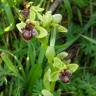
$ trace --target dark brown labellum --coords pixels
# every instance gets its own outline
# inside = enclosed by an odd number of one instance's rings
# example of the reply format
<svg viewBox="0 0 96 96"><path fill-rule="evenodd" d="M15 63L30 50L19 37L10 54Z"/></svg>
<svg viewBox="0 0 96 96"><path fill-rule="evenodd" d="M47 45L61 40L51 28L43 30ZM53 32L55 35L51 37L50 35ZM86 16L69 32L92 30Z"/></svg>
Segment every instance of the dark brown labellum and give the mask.
<svg viewBox="0 0 96 96"><path fill-rule="evenodd" d="M65 83L69 83L70 82L70 78L68 76L64 76L60 75L59 77L61 81L63 81Z"/></svg>
<svg viewBox="0 0 96 96"><path fill-rule="evenodd" d="M72 75L72 74L69 70L65 70L64 73L65 76L71 77Z"/></svg>
<svg viewBox="0 0 96 96"><path fill-rule="evenodd" d="M22 35L25 40L30 40L32 37L37 35L36 29L35 31L33 24L32 26L32 23L27 23L25 27L25 28L22 29Z"/></svg>
<svg viewBox="0 0 96 96"><path fill-rule="evenodd" d="M22 33L23 38L26 40L30 40L32 37L32 32L24 29L21 31L25 31Z"/></svg>
<svg viewBox="0 0 96 96"><path fill-rule="evenodd" d="M72 73L68 70L63 70L65 71L61 72L59 77L61 81L62 80L64 83L68 83L70 80L71 75L72 77Z"/></svg>

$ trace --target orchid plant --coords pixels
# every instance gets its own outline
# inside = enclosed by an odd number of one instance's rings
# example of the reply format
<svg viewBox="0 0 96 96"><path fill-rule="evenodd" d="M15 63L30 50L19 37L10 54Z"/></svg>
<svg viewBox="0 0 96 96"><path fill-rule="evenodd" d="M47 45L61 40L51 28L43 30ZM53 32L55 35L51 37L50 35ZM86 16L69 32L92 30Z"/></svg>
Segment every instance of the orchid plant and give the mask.
<svg viewBox="0 0 96 96"><path fill-rule="evenodd" d="M61 80L62 82L67 83L70 81L70 78L74 72L78 69L78 65L73 63L70 63L70 60L66 60L66 58L68 55L68 53L66 52L62 52L57 54L55 50L56 36L57 32L65 32L67 35L67 31L68 31L65 27L61 25L62 15L60 14L52 14L51 10L44 13L44 9L39 7L39 5L34 7L32 3L27 3L29 4L25 5L24 10L21 10L20 13L20 19L19 17L20 23L16 24L17 27L21 35L21 36L30 47L30 42L35 38L40 45L40 51L38 56L38 60L36 57L35 60L37 62L33 62L32 66L30 67L34 67L34 65L41 66L41 68L44 63L46 65L45 69L42 71L45 72L41 74L43 74L43 84L44 88L39 95L40 96L53 96L54 90L55 92L55 87L56 81L57 81ZM44 59L48 59L47 60L45 63ZM29 61L30 59L32 57L29 57ZM30 54L33 55L35 54Z"/></svg>

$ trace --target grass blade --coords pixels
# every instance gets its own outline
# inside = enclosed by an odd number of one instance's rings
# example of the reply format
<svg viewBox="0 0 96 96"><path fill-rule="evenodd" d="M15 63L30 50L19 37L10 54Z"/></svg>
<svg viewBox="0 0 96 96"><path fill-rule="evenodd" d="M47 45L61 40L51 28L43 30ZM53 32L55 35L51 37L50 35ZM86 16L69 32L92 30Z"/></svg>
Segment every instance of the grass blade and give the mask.
<svg viewBox="0 0 96 96"><path fill-rule="evenodd" d="M14 66L12 62L9 58L7 54L3 53L2 52L1 57L2 59L6 65L9 69L9 70L13 72L15 76L16 75L17 77L18 72L17 68Z"/></svg>
<svg viewBox="0 0 96 96"><path fill-rule="evenodd" d="M6 29L5 27L5 31L9 31L13 29L15 25L15 22L14 17L12 13L12 11L9 4L7 0L1 0L1 2L4 8L5 14L6 14L9 25Z"/></svg>
<svg viewBox="0 0 96 96"><path fill-rule="evenodd" d="M90 42L94 44L96 44L96 40L93 39L84 35L81 35L81 37L82 37Z"/></svg>

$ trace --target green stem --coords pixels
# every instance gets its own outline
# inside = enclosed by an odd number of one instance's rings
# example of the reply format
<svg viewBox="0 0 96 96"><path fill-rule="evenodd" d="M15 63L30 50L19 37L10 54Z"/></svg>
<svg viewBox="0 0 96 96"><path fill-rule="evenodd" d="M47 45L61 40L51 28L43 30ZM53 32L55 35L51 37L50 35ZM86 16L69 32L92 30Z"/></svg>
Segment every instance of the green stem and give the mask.
<svg viewBox="0 0 96 96"><path fill-rule="evenodd" d="M37 64L42 64L43 62L44 57L46 50L46 45L42 44L41 43L40 51L38 59Z"/></svg>
<svg viewBox="0 0 96 96"><path fill-rule="evenodd" d="M51 32L50 42L50 46L55 46L56 34L56 27L55 29L54 27L53 32Z"/></svg>
<svg viewBox="0 0 96 96"><path fill-rule="evenodd" d="M53 32L51 32L51 37L50 37L50 46L52 46L55 47L55 41L56 41L56 28L53 29ZM50 84L50 90L52 93L54 92L55 84L56 82L51 82L51 84ZM52 67L50 66L50 67ZM51 65L51 64L50 64Z"/></svg>
<svg viewBox="0 0 96 96"><path fill-rule="evenodd" d="M29 41L28 44L28 49L26 61L26 72L28 73L30 67L34 65L35 64L35 60L36 56L35 47L33 43L33 41Z"/></svg>
<svg viewBox="0 0 96 96"><path fill-rule="evenodd" d="M50 92L52 92L53 94L55 86L56 82L51 82L50 87Z"/></svg>
<svg viewBox="0 0 96 96"><path fill-rule="evenodd" d="M9 25L8 27L3 30L6 32L7 32L14 29L15 24L15 20L13 15L12 12L12 11L9 4L8 0L1 0L1 4L3 5L5 11L5 15L6 14Z"/></svg>
<svg viewBox="0 0 96 96"><path fill-rule="evenodd" d="M40 0L39 6L41 7L42 3L43 5L44 0Z"/></svg>
<svg viewBox="0 0 96 96"><path fill-rule="evenodd" d="M35 63L36 53L34 44L31 42L29 42L28 47L28 56L29 54L31 64L34 65Z"/></svg>

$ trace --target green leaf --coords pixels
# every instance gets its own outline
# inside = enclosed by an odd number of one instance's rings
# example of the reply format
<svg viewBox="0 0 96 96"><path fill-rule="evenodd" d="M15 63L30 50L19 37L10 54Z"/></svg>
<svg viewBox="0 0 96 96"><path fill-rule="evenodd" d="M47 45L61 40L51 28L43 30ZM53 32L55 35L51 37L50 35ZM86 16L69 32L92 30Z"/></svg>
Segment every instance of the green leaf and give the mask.
<svg viewBox="0 0 96 96"><path fill-rule="evenodd" d="M30 61L30 62L33 66L35 64L36 52L35 47L33 39L32 41L28 42L28 54ZM38 64L39 64L39 63L38 62Z"/></svg>
<svg viewBox="0 0 96 96"><path fill-rule="evenodd" d="M36 29L39 34L39 35L36 37L40 39L46 37L48 34L47 30L40 26L36 26Z"/></svg>
<svg viewBox="0 0 96 96"><path fill-rule="evenodd" d="M42 95L45 96L53 96L51 92L45 89L42 90Z"/></svg>
<svg viewBox="0 0 96 96"><path fill-rule="evenodd" d="M60 32L68 32L68 30L64 27L60 25L57 25L57 30Z"/></svg>
<svg viewBox="0 0 96 96"><path fill-rule="evenodd" d="M63 0L64 2L65 9L67 10L68 18L70 22L72 18L73 17L71 5L69 0ZM76 1L77 1L78 0L76 0Z"/></svg>
<svg viewBox="0 0 96 96"><path fill-rule="evenodd" d="M4 31L0 25L0 34L1 36L4 32Z"/></svg>
<svg viewBox="0 0 96 96"><path fill-rule="evenodd" d="M67 69L66 64L63 63L59 58L55 57L54 60L53 67L55 67L59 69L66 69L66 67Z"/></svg>
<svg viewBox="0 0 96 96"><path fill-rule="evenodd" d="M10 59L9 58L7 54L3 53L2 52L1 57L2 59L6 65L9 69L11 71L16 74L13 75L17 75L18 73L18 69L17 69L15 65L14 67L14 65Z"/></svg>
<svg viewBox="0 0 96 96"><path fill-rule="evenodd" d="M83 38L94 44L96 44L96 40L93 39L84 35L81 35Z"/></svg>
<svg viewBox="0 0 96 96"><path fill-rule="evenodd" d="M27 25L23 22L16 24L17 27L20 32L22 33L22 30L20 30L26 26Z"/></svg>
<svg viewBox="0 0 96 96"><path fill-rule="evenodd" d="M42 74L42 69L40 64L34 64L34 67L33 65L29 73L28 80L28 84L30 84L29 88L30 90L34 84L37 80L39 80ZM30 88L30 87L31 87L31 88Z"/></svg>
<svg viewBox="0 0 96 96"><path fill-rule="evenodd" d="M91 2L88 0L74 0L74 4L77 4L75 5L81 8L85 8L83 7L89 6L87 5Z"/></svg>
<svg viewBox="0 0 96 96"><path fill-rule="evenodd" d="M87 32L90 27L95 25L96 23L96 12L93 13L95 14L92 14L89 20L85 26L84 31L85 32L86 30Z"/></svg>
<svg viewBox="0 0 96 96"><path fill-rule="evenodd" d="M81 25L83 25L83 20L81 11L78 7L77 11L78 15L78 19L79 19Z"/></svg>
<svg viewBox="0 0 96 96"><path fill-rule="evenodd" d="M69 70L73 73L74 72L78 69L79 66L76 64L68 64L67 66Z"/></svg>
<svg viewBox="0 0 96 96"><path fill-rule="evenodd" d="M11 24L5 28L4 31L7 32L11 30L13 25L14 24Z"/></svg>
<svg viewBox="0 0 96 96"><path fill-rule="evenodd" d="M1 0L1 2L4 8L5 13L7 17L8 22L10 27L6 28L8 29L5 28L5 32L6 31L14 30L13 29L15 25L15 22L14 17L12 13L12 11L9 4L8 0Z"/></svg>

